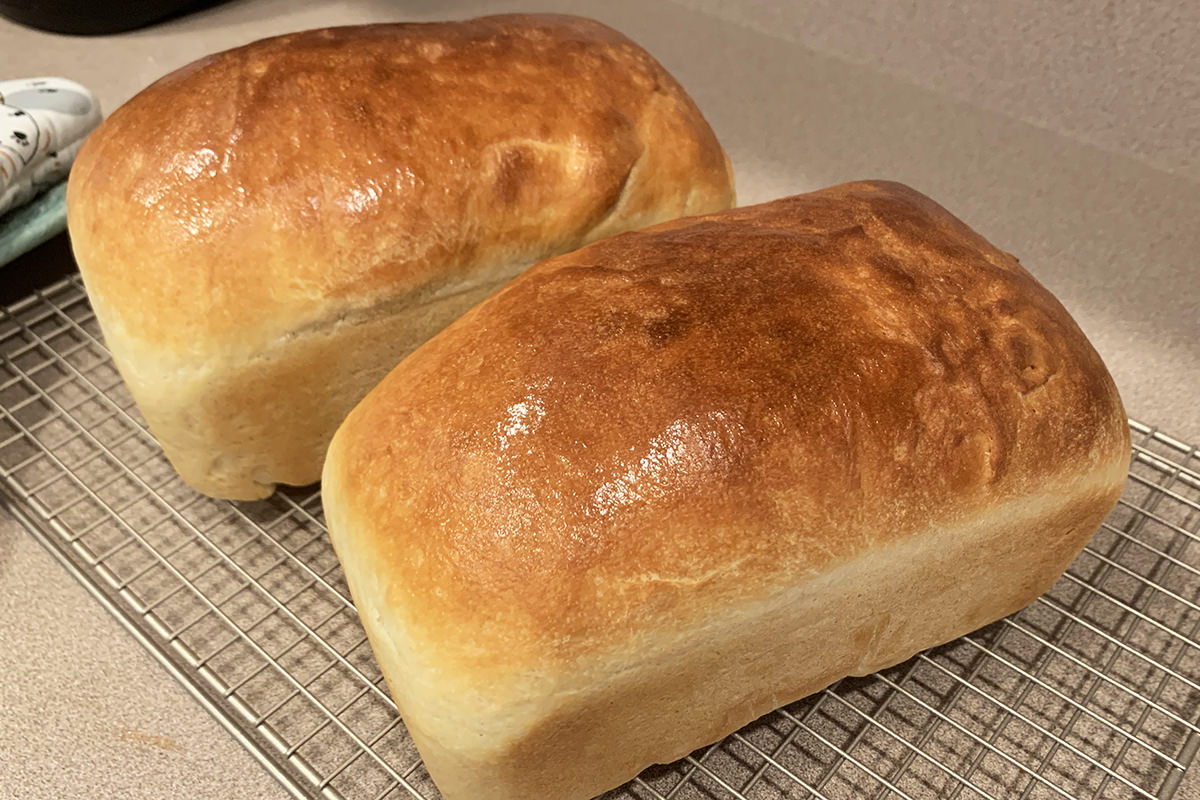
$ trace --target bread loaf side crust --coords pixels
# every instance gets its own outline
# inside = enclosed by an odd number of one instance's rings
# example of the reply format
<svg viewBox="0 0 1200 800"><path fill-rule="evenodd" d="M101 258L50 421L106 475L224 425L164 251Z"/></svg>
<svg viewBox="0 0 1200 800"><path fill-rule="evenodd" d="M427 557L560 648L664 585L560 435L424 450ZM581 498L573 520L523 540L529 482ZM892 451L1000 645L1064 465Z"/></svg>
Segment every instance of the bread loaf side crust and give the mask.
<svg viewBox="0 0 1200 800"><path fill-rule="evenodd" d="M396 309L383 302L359 315L340 316L296 332L254 352L226 350L225 358L187 367L171 364L157 373L148 368L158 363L154 354L130 360L128 349L114 348L114 360L162 448L179 475L194 489L211 496L248 500L269 496L277 484L306 485L317 481L332 434L361 397L409 353L521 270L506 267L496 278L457 288L443 296Z"/></svg>
<svg viewBox="0 0 1200 800"><path fill-rule="evenodd" d="M1129 436L1120 398L1100 359L1062 306L1017 263L926 197L898 184L866 181L621 235L537 265L415 352L357 406L335 436L325 467L323 495L331 536L380 664L434 778L450 800L590 797L652 763L675 758L842 676L873 671L1010 613L1038 595L1062 572L1115 502L1128 465Z"/></svg>
<svg viewBox="0 0 1200 800"><path fill-rule="evenodd" d="M482 680L472 695L474 712L491 715L482 725L464 704L449 712L437 702L445 689L434 675L413 670L419 654L403 652L396 629L387 627L387 602L356 583L355 599L381 667L430 774L447 800L586 800L627 781L652 764L671 763L774 710L820 690L848 675L867 675L1019 610L1047 590L1074 558L1118 497L1123 464L1118 461L1112 473L1091 486L1065 482L1056 492L1005 505L982 517L951 528L932 528L905 541L823 571L803 583L747 605L717 608L687 629L644 634L549 678L535 674L497 701ZM357 529L340 524L344 538L353 539ZM488 733L482 743L478 732L486 724Z"/></svg>
<svg viewBox="0 0 1200 800"><path fill-rule="evenodd" d="M68 220L75 254L107 342L146 417L161 420L156 435L189 444L167 450L185 479L204 492L231 497L263 496L275 481L316 480L322 459L297 452L322 454L332 427L296 446L271 445L303 435L304 409L289 409L286 398L339 378L339 372L310 362L297 380L258 389L276 394L271 417L200 388L174 393L169 386L215 375L225 385L253 377L255 358L290 359L286 344L335 320L451 292L487 287L539 259L618 231L731 206L734 192L728 160L693 101L650 55L617 32L587 19L554 15L507 15L453 23L377 25L317 30L268 39L202 59L158 81L116 111L85 143L74 166L68 191ZM330 393L352 401L318 410L317 417L339 420L373 384L366 382ZM196 421L214 416L244 418L244 430L201 429ZM438 329L401 330L402 337L419 344ZM375 350L390 359L399 351L383 343ZM211 474L193 465L219 464Z"/></svg>

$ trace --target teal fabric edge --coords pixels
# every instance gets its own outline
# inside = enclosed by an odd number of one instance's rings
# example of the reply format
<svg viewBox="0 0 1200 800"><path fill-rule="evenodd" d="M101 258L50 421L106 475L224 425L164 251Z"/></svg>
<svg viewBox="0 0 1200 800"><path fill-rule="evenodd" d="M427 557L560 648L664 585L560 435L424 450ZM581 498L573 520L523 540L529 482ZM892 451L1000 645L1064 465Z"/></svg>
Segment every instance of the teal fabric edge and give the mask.
<svg viewBox="0 0 1200 800"><path fill-rule="evenodd" d="M62 181L38 195L29 202L0 217L0 266L5 265L66 229L66 181Z"/></svg>

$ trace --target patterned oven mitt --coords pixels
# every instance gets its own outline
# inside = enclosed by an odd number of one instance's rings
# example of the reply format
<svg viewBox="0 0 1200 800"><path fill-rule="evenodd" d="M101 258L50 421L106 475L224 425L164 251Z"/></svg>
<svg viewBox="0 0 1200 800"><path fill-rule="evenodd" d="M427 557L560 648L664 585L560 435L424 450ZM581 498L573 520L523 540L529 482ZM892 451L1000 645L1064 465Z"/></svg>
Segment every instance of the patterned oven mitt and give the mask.
<svg viewBox="0 0 1200 800"><path fill-rule="evenodd" d="M0 215L27 202L41 191L64 180L83 140L101 121L101 112L96 98L80 84L60 78L34 78L0 81Z"/></svg>

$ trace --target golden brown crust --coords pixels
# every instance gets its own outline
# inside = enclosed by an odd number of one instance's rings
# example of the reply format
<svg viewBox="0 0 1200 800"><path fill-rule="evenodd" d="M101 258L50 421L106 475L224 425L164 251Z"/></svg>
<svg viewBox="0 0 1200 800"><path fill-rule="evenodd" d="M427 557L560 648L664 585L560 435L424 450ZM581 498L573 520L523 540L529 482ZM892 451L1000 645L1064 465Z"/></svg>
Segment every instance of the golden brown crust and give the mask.
<svg viewBox="0 0 1200 800"><path fill-rule="evenodd" d="M1059 303L1018 264L922 195L896 184L856 183L615 237L535 266L412 355L374 390L343 425L339 465L365 493L349 501L378 531L370 543L394 570L397 609L419 608L414 630L441 631L467 611L503 621L481 653L499 646L512 657L561 638L552 651L566 660L621 634L634 613L688 614L722 592L760 591L929 525L1018 498L1064 470L1108 463L1125 449L1127 434L1115 387L1096 353ZM690 531L705 530L703 548Z"/></svg>
<svg viewBox="0 0 1200 800"><path fill-rule="evenodd" d="M469 713L432 736L409 691L395 693L426 765L447 800L584 800L627 781L653 763L670 763L737 730L770 711L815 692L848 675L865 675L901 662L923 648L980 627L1029 603L1062 572L1114 503L1119 490L1078 491L1074 486L1048 504L1043 494L1032 503L1008 504L968 523L878 549L757 606L728 605L711 610L722 622L695 627L682 636L667 628L636 636L601 659L586 659L567 671L523 682L523 694L508 695L509 708L495 712L472 696L473 707L511 723L500 737L488 731L489 752L476 747L481 723ZM412 689L412 674L380 661L391 682ZM434 694L445 688L416 681L419 693ZM536 696L536 713L518 713Z"/></svg>
<svg viewBox="0 0 1200 800"><path fill-rule="evenodd" d="M86 141L73 168L68 195L69 223L75 253L101 324L126 378L136 384L183 380L204 369L242 366L284 342L406 298L417 306L431 297L507 276L537 260L609 234L733 204L729 163L707 123L685 92L649 54L620 34L589 19L551 15L507 15L453 23L376 25L310 31L268 39L205 58L162 79L120 108ZM318 477L320 463L293 464L280 455L259 459L214 434L208 452L170 453L174 461L224 458L276 480L283 472ZM260 442L290 435L271 420L250 421L262 430L240 440ZM181 471L194 484L219 494L206 475ZM247 478L233 476L224 492L233 496ZM322 450L332 431L303 449ZM172 418L166 426L187 429L189 420Z"/></svg>
<svg viewBox="0 0 1200 800"><path fill-rule="evenodd" d="M1128 463L1129 439L1120 399L1103 363L1062 306L1018 264L932 201L898 183L856 183L617 236L535 266L415 352L361 402L338 431L326 462L324 498L331 534L393 693L439 781L458 787L447 797L582 797L651 760L673 757L843 675L882 667L1017 609L1057 577L1114 503ZM627 716L632 745L572 774L585 785L570 793L540 763L562 764L545 749L601 746L586 729L614 729ZM673 704L711 703L692 740L653 713L672 714ZM832 664L807 659L838 630L849 637ZM834 588L806 595L821 580ZM803 656L805 669L782 668Z"/></svg>

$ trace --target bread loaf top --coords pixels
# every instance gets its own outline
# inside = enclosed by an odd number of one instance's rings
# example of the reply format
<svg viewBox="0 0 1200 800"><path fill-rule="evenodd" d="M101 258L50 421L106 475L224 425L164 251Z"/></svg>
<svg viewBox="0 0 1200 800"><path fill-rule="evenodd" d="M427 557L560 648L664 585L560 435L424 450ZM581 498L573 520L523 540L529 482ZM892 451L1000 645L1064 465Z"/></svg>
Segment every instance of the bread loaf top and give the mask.
<svg viewBox="0 0 1200 800"><path fill-rule="evenodd" d="M325 501L337 547L355 588L387 610L369 624L383 627L396 649L420 661L448 692L459 675L494 688L511 676L545 675L604 652L607 668L649 657L675 635L716 617L731 619L772 593L921 533L1040 515L1060 502L1111 503L1128 467L1129 438L1120 398L1100 358L1059 302L1022 267L931 200L900 184L866 181L623 234L538 264L413 353L358 405L334 437L325 468ZM1067 563L1078 537L1029 552L1030 564ZM962 568L973 581L987 576L986 555Z"/></svg>
<svg viewBox="0 0 1200 800"><path fill-rule="evenodd" d="M727 159L710 128L683 89L649 54L619 33L588 19L551 15L507 15L452 23L375 25L317 30L271 38L204 58L156 82L113 113L83 147L72 172L68 196L70 230L76 255L107 336L152 358L204 360L209 351L254 353L273 340L391 310L386 303L411 304L452 291L481 265L537 260L610 233L732 203L732 180Z"/></svg>

